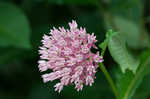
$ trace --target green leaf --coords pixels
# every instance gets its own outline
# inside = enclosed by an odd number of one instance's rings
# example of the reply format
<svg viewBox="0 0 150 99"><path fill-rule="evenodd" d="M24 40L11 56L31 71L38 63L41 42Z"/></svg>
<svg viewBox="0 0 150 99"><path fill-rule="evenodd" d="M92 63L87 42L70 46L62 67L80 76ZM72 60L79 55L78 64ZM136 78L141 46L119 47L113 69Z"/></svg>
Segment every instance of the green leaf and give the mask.
<svg viewBox="0 0 150 99"><path fill-rule="evenodd" d="M127 1L121 0L112 0L110 6L112 7L110 7L111 9L110 10L113 14L122 16L123 17L127 19L129 19L133 21L134 23L138 23L139 24L141 20L142 16L143 18L144 4L144 0L125 0Z"/></svg>
<svg viewBox="0 0 150 99"><path fill-rule="evenodd" d="M114 16L114 23L117 28L121 34L121 37L126 40L127 43L130 47L135 48L143 48L147 47L150 41L149 37L145 32L145 30L142 30L140 25L138 22L138 24L134 22L133 21L123 17L119 16Z"/></svg>
<svg viewBox="0 0 150 99"><path fill-rule="evenodd" d="M133 57L129 52L126 47L125 41L122 39L120 37L119 33L115 33L117 34L111 36L109 39L108 43L108 47L112 57L113 57L113 58L119 65L123 73L125 73L126 69L128 69L134 72L135 73L137 68L139 64L139 61L133 58Z"/></svg>
<svg viewBox="0 0 150 99"><path fill-rule="evenodd" d="M130 99L133 94L135 91L135 90L138 86L141 81L141 79L138 79L135 83L134 78L135 80L135 76L132 71L128 70L125 71L125 73L121 73L123 72L118 68L115 68L115 74L114 72L115 77L116 85L117 88L119 93L120 93L121 99ZM135 86L133 86L132 82L134 81L134 83ZM128 87L132 85L132 90L130 89L131 87ZM130 91L130 95L129 93Z"/></svg>
<svg viewBox="0 0 150 99"><path fill-rule="evenodd" d="M0 19L0 46L11 46L23 48L29 48L31 47L30 42L30 29L28 21L26 17L22 11L17 7L16 6L9 3L2 3L1 1L0 6L0 14L1 12Z"/></svg>
<svg viewBox="0 0 150 99"><path fill-rule="evenodd" d="M120 94L122 98L123 99L131 99L131 98L133 95L135 91L138 87L142 81L144 76L149 74L150 72L150 50L147 52L147 51L143 53L142 52L141 62L138 69L137 70L135 74L133 74L133 72L129 70L126 70L125 73L122 73L119 68L115 68L115 72L114 73L116 81L117 88L120 93ZM145 57L144 53L147 53L147 54ZM148 69L149 71L149 72L147 71ZM143 56L144 55L144 58Z"/></svg>
<svg viewBox="0 0 150 99"><path fill-rule="evenodd" d="M109 31L108 29L108 32L106 34L106 38L103 42L99 44L99 48L103 49L102 50L102 51L101 55L104 56L105 51L108 45L108 42L111 36L117 33L115 32L113 32L111 28Z"/></svg>
<svg viewBox="0 0 150 99"><path fill-rule="evenodd" d="M150 74L150 48L146 50L141 53L140 58L140 66L139 66L137 71L139 71L142 67L144 70L144 71L141 76L147 75ZM143 67L144 66L146 67Z"/></svg>
<svg viewBox="0 0 150 99"><path fill-rule="evenodd" d="M113 0L108 3L110 3L110 7L109 8L108 13L104 14L107 16L103 18L105 18L106 26L107 27L111 27L121 33L122 40L123 39L125 39L129 47L136 49L141 49L145 48L149 45L150 41L150 39L146 29L144 19L143 21L144 6L143 8L144 2L145 1L139 0L125 0L127 1L121 0Z"/></svg>
<svg viewBox="0 0 150 99"><path fill-rule="evenodd" d="M146 75L148 76L145 76L141 84L137 89L133 97L133 99L149 99L148 96L150 92L150 85L149 87L150 79L150 75Z"/></svg>

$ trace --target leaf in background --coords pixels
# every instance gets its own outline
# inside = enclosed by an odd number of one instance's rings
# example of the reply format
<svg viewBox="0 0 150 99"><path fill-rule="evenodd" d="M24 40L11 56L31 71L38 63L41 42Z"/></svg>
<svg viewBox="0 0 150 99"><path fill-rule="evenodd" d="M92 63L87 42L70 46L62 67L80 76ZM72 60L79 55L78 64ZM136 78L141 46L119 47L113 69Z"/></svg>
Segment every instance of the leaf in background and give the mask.
<svg viewBox="0 0 150 99"><path fill-rule="evenodd" d="M150 41L149 36L145 33L143 32L146 30L142 31L141 30L140 24L137 24L126 18L119 16L114 16L114 23L117 28L121 34L121 37L126 40L127 43L130 47L135 48L143 48L147 47ZM142 32L144 33L141 33Z"/></svg>
<svg viewBox="0 0 150 99"><path fill-rule="evenodd" d="M134 72L135 73L137 68L139 64L139 61L134 59L133 57L128 51L126 47L125 42L123 39L121 39L119 34L117 32L116 34L111 36L109 39L108 43L108 47L112 57L113 57L113 58L119 65L123 73L125 73L126 69L128 69Z"/></svg>
<svg viewBox="0 0 150 99"><path fill-rule="evenodd" d="M148 95L150 94L150 85L149 87L150 81L150 75L146 75L148 76L145 76L141 84L137 89L133 97L133 99L149 99Z"/></svg>
<svg viewBox="0 0 150 99"><path fill-rule="evenodd" d="M120 92L122 99L131 99L131 98L133 95L136 89L140 84L142 81L144 76L149 74L150 72L150 49L147 53L146 51L147 55L143 57L144 54L142 52L141 62L138 69L137 70L135 74L132 73L132 71L128 70L125 71L125 73L123 73L118 69L120 68L115 68L114 75L115 75L116 83L119 93ZM149 71L149 72L147 71L148 69Z"/></svg>
<svg viewBox="0 0 150 99"><path fill-rule="evenodd" d="M138 23L142 20L138 20L141 19L143 15L141 14L143 14L144 6L143 7L144 3L142 0L125 0L127 1L121 0L112 0L110 5L111 7L111 9L110 9L112 13L123 16L124 17L128 19L130 19L134 21L136 23Z"/></svg>
<svg viewBox="0 0 150 99"><path fill-rule="evenodd" d="M150 42L150 39L146 29L145 26L143 18L144 10L144 6L143 8L144 2L141 0L125 0L127 1L121 0L113 0L109 2L110 4L109 15L108 13L109 18L106 17L105 21L108 23L107 26L107 27L111 27L110 26L114 29L116 29L122 34L122 38L126 40L127 44L132 48L140 49L144 48L148 46Z"/></svg>
<svg viewBox="0 0 150 99"><path fill-rule="evenodd" d="M16 6L9 3L2 3L1 1L0 6L0 15L1 13L0 18L0 46L11 46L23 48L29 48L31 47L30 42L30 29L28 21L26 17L22 11L17 7Z"/></svg>
<svg viewBox="0 0 150 99"><path fill-rule="evenodd" d="M144 68L142 67L140 66L144 66L142 64L149 64L149 65L146 70L145 71L143 75L147 75L150 74L150 65L149 63L150 59L150 48L142 52L142 54L140 56L140 60L141 62L140 63L141 65L138 67L138 71L140 68Z"/></svg>

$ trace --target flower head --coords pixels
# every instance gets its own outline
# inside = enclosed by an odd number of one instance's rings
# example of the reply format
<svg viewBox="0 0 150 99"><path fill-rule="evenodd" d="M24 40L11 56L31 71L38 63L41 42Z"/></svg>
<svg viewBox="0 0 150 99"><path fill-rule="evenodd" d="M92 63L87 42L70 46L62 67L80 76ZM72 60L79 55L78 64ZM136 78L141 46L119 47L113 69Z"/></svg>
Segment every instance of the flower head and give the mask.
<svg viewBox="0 0 150 99"><path fill-rule="evenodd" d="M92 47L96 48L95 44L96 40L96 35L95 37L93 32L92 35L88 34L87 33L85 29L83 28L78 29L76 21L72 21L72 23L69 23L70 29L68 30L67 28L67 30L62 27L58 29L54 28L51 30L49 35L44 35L42 40L43 46L39 48L41 49L39 51L40 55L39 66L38 66L40 71L42 72L48 70L48 69L52 70L52 72L47 74L42 75L43 81L45 82L52 81L56 79L60 79L60 82L55 85L55 91L56 91L60 92L63 88L66 84L67 85L74 83L77 90L77 91L82 90L84 83L85 85L89 85L91 86L94 82L94 81L96 70L98 66L98 62L102 62L103 60L102 56L99 56L99 51L95 54L90 51Z"/></svg>

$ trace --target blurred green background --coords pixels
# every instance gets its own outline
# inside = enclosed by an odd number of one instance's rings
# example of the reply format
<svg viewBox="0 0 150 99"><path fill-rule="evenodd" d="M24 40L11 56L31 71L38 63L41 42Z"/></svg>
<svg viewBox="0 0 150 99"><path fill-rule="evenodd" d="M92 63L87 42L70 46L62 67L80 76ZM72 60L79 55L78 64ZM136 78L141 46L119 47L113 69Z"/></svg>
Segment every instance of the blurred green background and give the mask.
<svg viewBox="0 0 150 99"><path fill-rule="evenodd" d="M37 62L39 59L38 49L41 44L41 40L44 33L47 34L53 26L57 27L61 26L65 26L65 28L68 28L68 24L72 19L77 21L80 26L86 27L87 31L90 33L94 32L97 37L98 43L102 42L104 40L106 31L111 28L117 31L122 32L123 38L127 39L127 44L129 47L136 55L142 51L150 45L150 36L149 38L150 30L150 0L0 0L0 99L115 99L108 84L103 74L100 70L96 73L96 77L95 82L92 87L87 86L83 88L83 91L77 92L74 88L74 86L70 86L64 87L63 91L59 94L60 93L55 92L53 86L57 82L50 82L46 84L42 83L41 74L38 69L38 65ZM135 96L134 94L133 99L150 99L150 75L145 77L143 82L137 90ZM115 64L107 49L104 59L107 66L108 71L112 71Z"/></svg>

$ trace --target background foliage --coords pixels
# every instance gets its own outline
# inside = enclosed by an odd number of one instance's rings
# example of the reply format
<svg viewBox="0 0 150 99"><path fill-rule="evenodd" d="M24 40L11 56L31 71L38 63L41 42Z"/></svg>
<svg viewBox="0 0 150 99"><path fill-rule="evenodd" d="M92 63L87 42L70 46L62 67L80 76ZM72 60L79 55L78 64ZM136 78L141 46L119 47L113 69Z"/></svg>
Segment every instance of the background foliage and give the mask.
<svg viewBox="0 0 150 99"><path fill-rule="evenodd" d="M102 49L106 45L104 44L108 44L108 48L106 50L104 58L105 60L104 65L105 63L107 69L110 73L114 80L117 88L120 93L121 99L130 99L132 96L132 99L150 99L150 85L149 87L150 79L150 27L150 5L150 0L0 0L0 68L0 99L92 99L113 99L115 98L102 72L98 69L95 82L92 87L84 87L83 91L78 92L71 86L65 87L63 91L59 94L55 92L53 86L55 82L44 84L43 83L41 78L41 74L38 70L38 66L37 61L39 60L38 49L41 44L40 40L41 40L44 33L48 33L53 26L58 27L63 25L68 29L67 23L71 21L72 19L76 20L79 25L86 27L87 31L90 33L94 32L97 37L98 43L99 45L105 39L105 42L101 45ZM109 33L104 37L108 29L112 29L119 33L113 34Z"/></svg>

